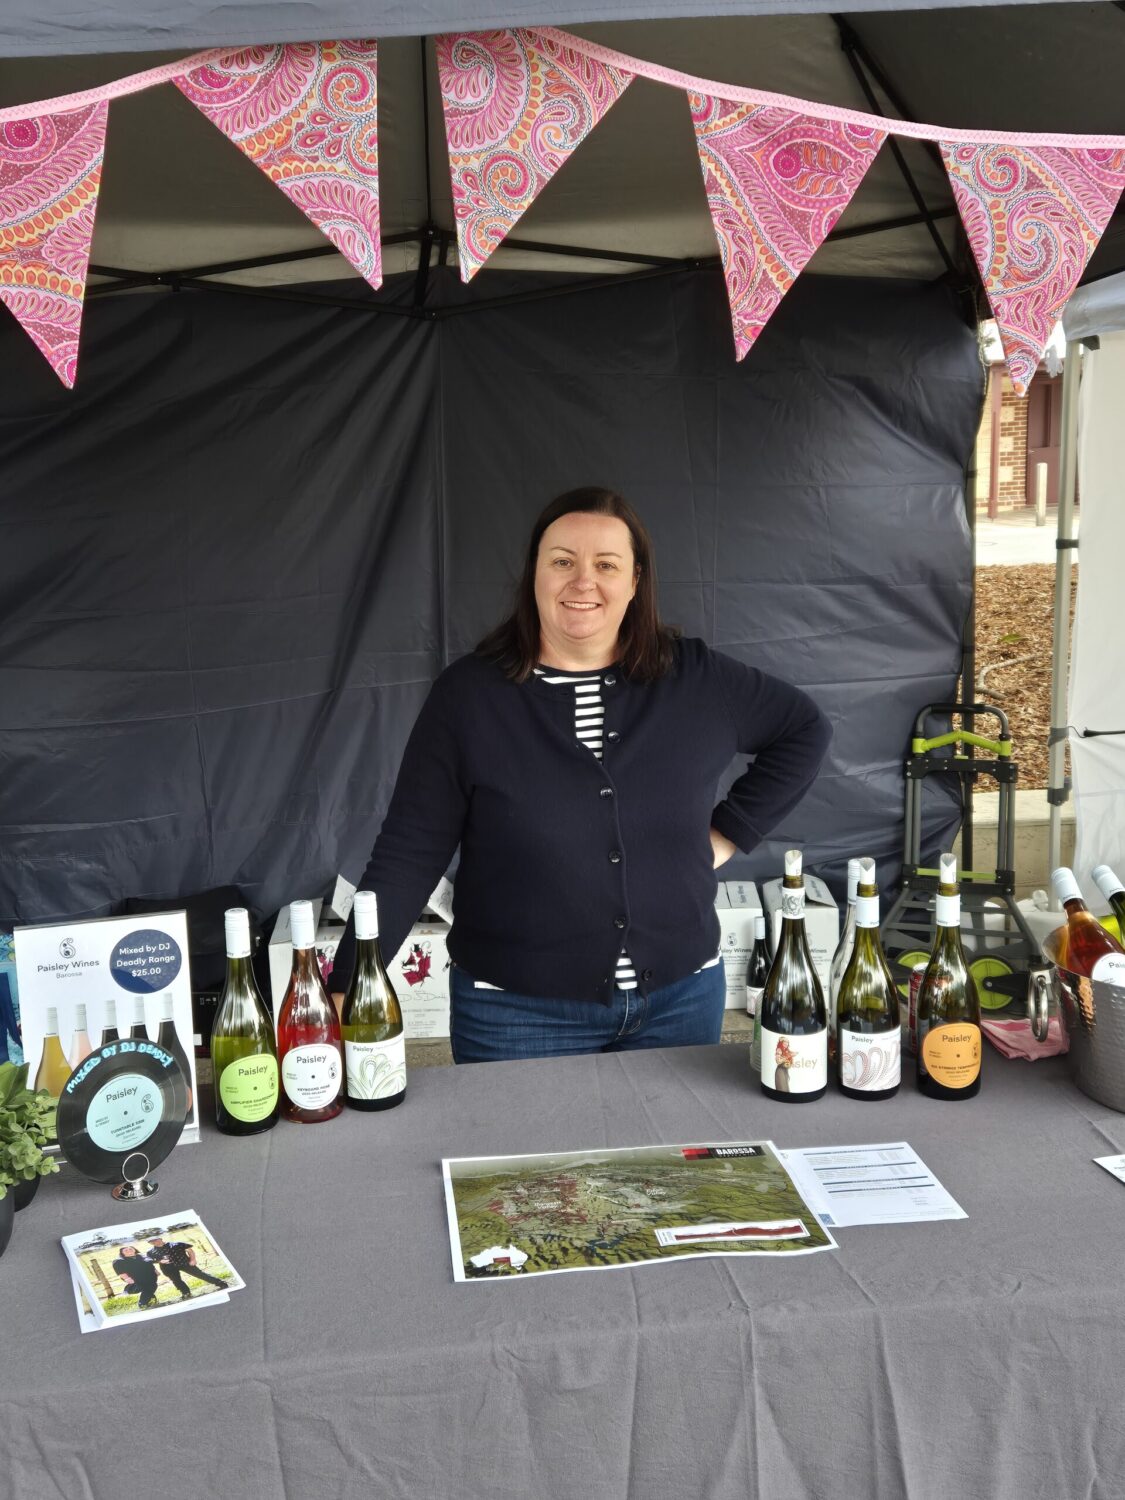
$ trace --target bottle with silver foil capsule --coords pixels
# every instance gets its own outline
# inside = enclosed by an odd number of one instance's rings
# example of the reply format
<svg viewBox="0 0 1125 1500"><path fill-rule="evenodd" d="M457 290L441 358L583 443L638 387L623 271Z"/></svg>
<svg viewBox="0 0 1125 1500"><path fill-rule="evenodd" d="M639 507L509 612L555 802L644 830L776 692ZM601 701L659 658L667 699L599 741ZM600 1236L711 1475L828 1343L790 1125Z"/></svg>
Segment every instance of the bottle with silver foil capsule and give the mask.
<svg viewBox="0 0 1125 1500"><path fill-rule="evenodd" d="M865 858L858 862L860 868L855 907L855 941L852 956L838 987L836 1026L836 1074L841 1093L864 1101L890 1098L899 1090L901 1071L901 1025L899 997L879 940L879 900L874 859Z"/></svg>
<svg viewBox="0 0 1125 1500"><path fill-rule="evenodd" d="M405 1042L401 1009L382 959L378 936L378 910L375 892L356 891L353 907L356 937L355 968L342 1010L341 1025L344 1046L347 1105L358 1110L373 1111L390 1109L404 1101L407 1084Z"/></svg>
<svg viewBox="0 0 1125 1500"><path fill-rule="evenodd" d="M805 893L800 850L788 850L785 855L785 871L782 889L782 931L762 999L761 1046L761 1088L769 1098L797 1102L821 1098L827 1088L827 1020L823 994L809 951L805 927Z"/></svg>
<svg viewBox="0 0 1125 1500"><path fill-rule="evenodd" d="M293 958L290 979L280 1011L277 1026L282 1092L281 1110L286 1119L300 1123L317 1123L332 1119L343 1110L343 1061L339 1018L322 979L315 946L315 923L311 901L294 901L290 907Z"/></svg>
<svg viewBox="0 0 1125 1500"><path fill-rule="evenodd" d="M229 908L224 918L227 962L225 982L210 1037L217 1128L224 1134L239 1136L256 1134L273 1128L279 1116L279 1072L273 1023L259 991L252 967L249 913L245 908Z"/></svg>
<svg viewBox="0 0 1125 1500"><path fill-rule="evenodd" d="M1125 886L1108 864L1101 864L1092 871L1092 877L1100 892L1108 904L1117 921L1122 940L1125 940Z"/></svg>
<svg viewBox="0 0 1125 1500"><path fill-rule="evenodd" d="M979 1093L982 1049L979 996L965 960L960 933L960 895L955 854L943 853L940 857L940 881L935 906L937 939L918 992L918 1083L920 1091L933 1098L953 1101L972 1097Z"/></svg>
<svg viewBox="0 0 1125 1500"><path fill-rule="evenodd" d="M852 858L847 863L847 904L843 929L830 969L828 1007L829 1039L829 1060L832 1065L836 1057L836 1013L841 981L851 959L856 933L856 907L860 860Z"/></svg>
<svg viewBox="0 0 1125 1500"><path fill-rule="evenodd" d="M1125 987L1125 950L1088 910L1073 872L1069 868L1061 867L1051 872L1051 883L1064 910L1066 925L1059 964L1079 977L1085 977Z"/></svg>

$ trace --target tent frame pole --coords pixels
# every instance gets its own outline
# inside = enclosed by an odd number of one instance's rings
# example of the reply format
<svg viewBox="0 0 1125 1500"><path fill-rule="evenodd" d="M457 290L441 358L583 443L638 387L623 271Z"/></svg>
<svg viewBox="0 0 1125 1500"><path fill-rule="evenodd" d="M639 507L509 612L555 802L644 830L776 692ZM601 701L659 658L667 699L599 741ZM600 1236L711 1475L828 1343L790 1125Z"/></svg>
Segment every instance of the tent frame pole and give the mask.
<svg viewBox="0 0 1125 1500"><path fill-rule="evenodd" d="M1062 864L1061 829L1061 809L1070 797L1071 783L1065 771L1069 674L1071 576L1072 556L1078 545L1073 533L1076 494L1079 384L1081 372L1081 339L1066 344L1063 379L1060 445L1060 489L1057 525L1051 678L1051 723L1048 744L1049 763L1047 796L1049 807L1048 842L1048 873ZM1054 911L1060 908L1052 889L1051 906Z"/></svg>

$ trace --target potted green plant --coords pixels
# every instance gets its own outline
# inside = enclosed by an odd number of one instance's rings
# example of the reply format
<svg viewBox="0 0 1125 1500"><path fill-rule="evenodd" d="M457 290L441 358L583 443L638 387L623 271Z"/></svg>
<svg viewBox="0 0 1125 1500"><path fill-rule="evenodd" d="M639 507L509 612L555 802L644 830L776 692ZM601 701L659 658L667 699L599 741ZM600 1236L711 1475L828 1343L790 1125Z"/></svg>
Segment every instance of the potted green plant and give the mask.
<svg viewBox="0 0 1125 1500"><path fill-rule="evenodd" d="M45 1091L28 1089L27 1084L27 1064L0 1063L0 1254L11 1234L11 1219L16 1209L25 1206L34 1194L40 1178L59 1170L57 1159L44 1154L43 1147L53 1139L55 1103Z"/></svg>

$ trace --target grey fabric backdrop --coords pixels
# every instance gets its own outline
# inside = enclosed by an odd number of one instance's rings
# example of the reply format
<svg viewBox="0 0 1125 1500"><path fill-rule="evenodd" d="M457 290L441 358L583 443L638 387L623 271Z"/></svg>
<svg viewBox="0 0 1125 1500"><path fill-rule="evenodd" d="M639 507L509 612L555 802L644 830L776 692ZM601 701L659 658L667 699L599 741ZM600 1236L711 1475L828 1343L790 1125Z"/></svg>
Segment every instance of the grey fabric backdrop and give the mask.
<svg viewBox="0 0 1125 1500"><path fill-rule="evenodd" d="M722 649L808 687L836 725L831 759L813 792L767 846L731 874L774 875L787 842L803 844L808 866L835 879L860 846L884 862L887 889L900 848L902 752L917 708L952 694L972 576L961 477L980 409L983 375L960 301L941 286L802 278L743 365L734 364L722 281L709 271L425 320L213 292L107 298L88 307L79 387L68 395L14 323L0 323L5 389L0 435L0 922L104 915L125 897L179 897L231 882L263 916L291 898L323 892L339 869L358 878L388 801L402 746L434 675L473 644L507 604L530 520L550 496L581 483L608 483L635 500L655 535L664 616ZM951 836L960 807L936 790L926 830L931 847ZM479 296L446 275L431 305L465 309ZM407 306L411 280L381 294ZM489 294L529 283L494 277Z"/></svg>
<svg viewBox="0 0 1125 1500"><path fill-rule="evenodd" d="M416 1070L403 1108L239 1141L206 1132L159 1167L158 1213L195 1208L248 1283L229 1303L133 1329L80 1335L59 1236L136 1219L136 1210L68 1173L45 1182L0 1263L0 1500L150 1500L157 1495L259 1500L1013 1500L1119 1500L1125 1492L1125 1439L1120 1390L1125 1357L1125 1189L1090 1159L1125 1149L1125 1117L1076 1093L1062 1061L1009 1064L987 1050L981 1096L953 1107L920 1097L910 1077L894 1100L868 1106L833 1095L799 1109L761 1098L741 1046ZM907 1139L969 1214L961 1221L838 1230L839 1250L765 1263L723 1258L542 1277L519 1284L452 1284L439 1158L765 1137L784 1147Z"/></svg>

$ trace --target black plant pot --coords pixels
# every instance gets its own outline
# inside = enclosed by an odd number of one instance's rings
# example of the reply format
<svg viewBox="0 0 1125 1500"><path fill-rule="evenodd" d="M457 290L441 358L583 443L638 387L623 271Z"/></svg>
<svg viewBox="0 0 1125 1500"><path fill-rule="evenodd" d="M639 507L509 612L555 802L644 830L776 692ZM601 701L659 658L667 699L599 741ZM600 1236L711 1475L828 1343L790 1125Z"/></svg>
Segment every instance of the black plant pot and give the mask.
<svg viewBox="0 0 1125 1500"><path fill-rule="evenodd" d="M34 1179L20 1181L10 1192L14 1199L14 1207L17 1212L29 1205L37 1192L41 1178L37 1175Z"/></svg>
<svg viewBox="0 0 1125 1500"><path fill-rule="evenodd" d="M13 1192L10 1188L0 1200L0 1256L2 1256L10 1240L14 1223L15 1208Z"/></svg>

